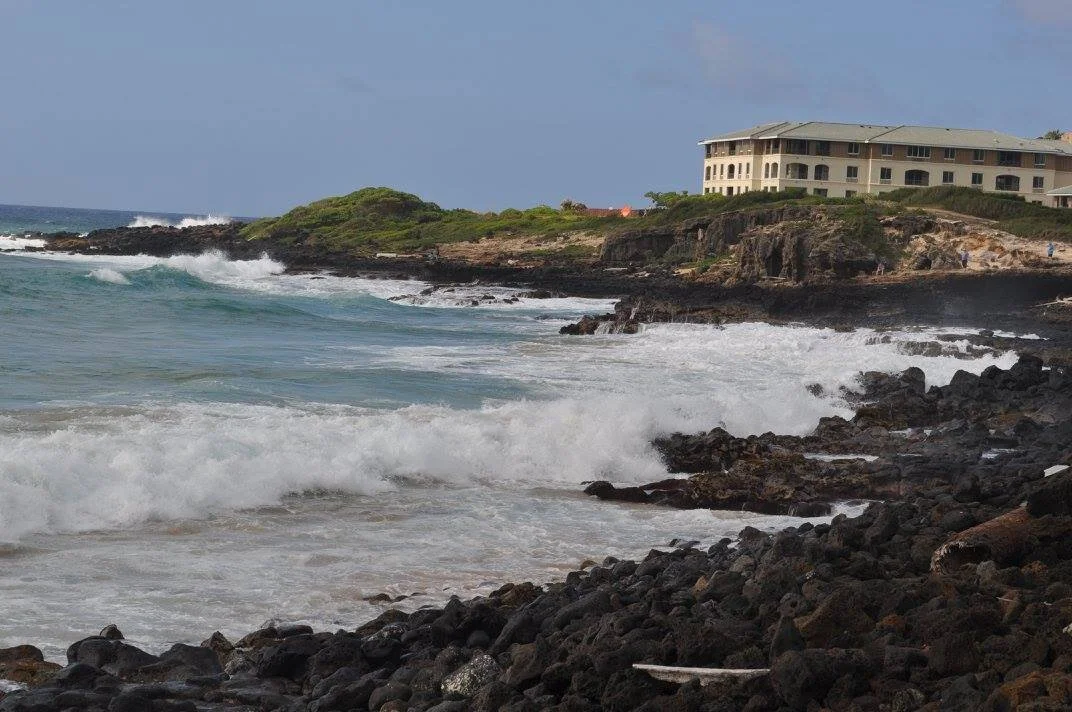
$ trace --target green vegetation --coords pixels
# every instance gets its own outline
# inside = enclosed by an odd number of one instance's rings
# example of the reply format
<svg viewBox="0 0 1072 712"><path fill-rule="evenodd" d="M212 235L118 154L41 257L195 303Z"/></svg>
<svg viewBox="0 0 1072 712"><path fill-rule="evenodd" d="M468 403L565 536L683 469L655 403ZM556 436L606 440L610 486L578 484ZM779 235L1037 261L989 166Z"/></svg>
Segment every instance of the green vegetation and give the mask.
<svg viewBox="0 0 1072 712"><path fill-rule="evenodd" d="M999 229L1021 237L1035 239L1050 239L1072 243L1072 210L1052 208L1025 201L1021 196L986 192L970 188L946 186L916 189L907 188L893 191L882 195L880 199L894 202L907 207L924 207L939 208L979 218L995 220Z"/></svg>
<svg viewBox="0 0 1072 712"><path fill-rule="evenodd" d="M1060 140L1064 132L1059 129L1053 129L1046 132L1046 133L1039 137L1040 139L1051 140Z"/></svg>
<svg viewBox="0 0 1072 712"><path fill-rule="evenodd" d="M836 208L832 211L844 224L846 233L849 237L863 245L877 255L889 259L895 258L899 250L890 243L880 222L880 217L890 211L879 204L860 202Z"/></svg>
<svg viewBox="0 0 1072 712"><path fill-rule="evenodd" d="M327 198L294 209L280 217L258 220L243 228L243 236L251 240L269 240L284 244L309 243L326 249L365 254L380 252L412 253L430 249L436 245L503 236L542 236L550 239L572 232L589 231L605 233L624 228L633 229L671 224L692 218L754 207L789 203L820 204L848 204L858 202L809 196L801 189L778 192L752 192L730 197L718 195L691 195L686 192L653 192L647 193L657 207L641 217L589 216L583 204L566 199L559 210L545 205L523 210L509 209L496 213L479 213L463 209L446 210L415 195L383 187L368 187L343 196ZM591 250L578 248L570 250L535 250L531 256L552 255L563 258L581 258L591 256Z"/></svg>
<svg viewBox="0 0 1072 712"><path fill-rule="evenodd" d="M246 226L241 234L248 239L266 239L288 244L311 241L326 248L368 254L380 251L411 252L429 249L438 244L475 240L496 235L544 235L551 237L572 231L605 230L622 224L627 220L618 216L594 217L587 215L573 204L566 211L544 206L523 210L508 209L498 213L478 213L466 210L446 210L415 195L381 187L369 187L344 196L327 198L294 209L280 217L258 220Z"/></svg>

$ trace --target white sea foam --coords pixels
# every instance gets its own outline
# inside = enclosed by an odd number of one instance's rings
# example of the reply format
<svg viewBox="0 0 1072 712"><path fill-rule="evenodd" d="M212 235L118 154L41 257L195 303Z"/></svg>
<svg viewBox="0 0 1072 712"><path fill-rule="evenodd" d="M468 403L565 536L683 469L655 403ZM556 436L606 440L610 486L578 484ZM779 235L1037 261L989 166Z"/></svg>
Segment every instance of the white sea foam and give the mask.
<svg viewBox="0 0 1072 712"><path fill-rule="evenodd" d="M723 328L661 324L635 336L525 340L507 347L395 348L376 362L418 372L480 373L528 383L542 399L489 403L475 410L416 405L390 411L337 406L283 407L203 404L140 408L134 412L82 410L7 415L0 423L0 539L12 540L31 532L124 527L151 519L191 518L278 502L286 494L314 488L366 494L391 489L404 482L564 484L571 486L594 479L635 482L662 478L665 470L649 443L652 437L672 431L694 432L721 425L736 434L809 431L822 416L851 413L840 399L813 397L804 386L817 382L829 392L852 386L858 371L872 369L895 371L918 363L932 384L945 384L959 367L978 372L990 364L1011 365L1014 355L965 361L949 357L912 357L899 353L897 342L873 344L868 333L744 324Z"/></svg>
<svg viewBox="0 0 1072 712"><path fill-rule="evenodd" d="M178 255L167 257L157 257L145 255L124 256L86 255L50 252L30 254L34 258L101 266L93 271L105 271L126 277L131 273L155 267L160 267L185 272L206 282L239 288L253 288L258 282L282 273L285 269L284 265L264 255L254 260L231 260L218 251L210 251L197 255Z"/></svg>
<svg viewBox="0 0 1072 712"><path fill-rule="evenodd" d="M120 272L114 269L103 267L90 271L87 276L88 278L103 282L120 285L130 285L129 279Z"/></svg>
<svg viewBox="0 0 1072 712"><path fill-rule="evenodd" d="M137 215L128 227L135 228L161 226L183 228L201 226L227 224L233 221L230 217L216 215L196 216L185 217L174 223L158 216Z"/></svg>
<svg viewBox="0 0 1072 712"><path fill-rule="evenodd" d="M44 239L31 238L9 234L0 234L0 251L11 250L23 250L28 247L44 247L47 243Z"/></svg>
<svg viewBox="0 0 1072 712"><path fill-rule="evenodd" d="M429 283L418 280L352 278L326 275L285 275L285 265L264 255L256 260L231 260L218 251L209 251L199 255L177 255L173 257L94 255L54 252L25 253L34 258L86 264L99 264L123 275L157 266L184 271L204 281L229 287L279 296L340 297L366 295L404 305L434 308L478 308L486 310L536 312L576 317L586 313L602 313L613 311L615 300L569 297L535 298L525 296L530 290L472 283L452 286L423 294L432 287Z"/></svg>

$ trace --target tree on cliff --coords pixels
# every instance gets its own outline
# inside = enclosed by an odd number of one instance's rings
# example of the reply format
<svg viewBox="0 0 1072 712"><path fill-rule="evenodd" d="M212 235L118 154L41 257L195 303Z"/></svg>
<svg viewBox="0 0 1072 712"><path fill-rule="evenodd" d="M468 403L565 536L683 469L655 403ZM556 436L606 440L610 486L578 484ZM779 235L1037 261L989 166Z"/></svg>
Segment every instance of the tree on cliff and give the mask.
<svg viewBox="0 0 1072 712"><path fill-rule="evenodd" d="M1053 129L1055 130L1050 130L1038 138L1042 139L1051 140L1061 140L1063 135L1063 131L1059 129Z"/></svg>
<svg viewBox="0 0 1072 712"><path fill-rule="evenodd" d="M676 191L663 192L649 191L643 195L651 200L657 208L671 208L680 201L688 197L688 191L674 192Z"/></svg>

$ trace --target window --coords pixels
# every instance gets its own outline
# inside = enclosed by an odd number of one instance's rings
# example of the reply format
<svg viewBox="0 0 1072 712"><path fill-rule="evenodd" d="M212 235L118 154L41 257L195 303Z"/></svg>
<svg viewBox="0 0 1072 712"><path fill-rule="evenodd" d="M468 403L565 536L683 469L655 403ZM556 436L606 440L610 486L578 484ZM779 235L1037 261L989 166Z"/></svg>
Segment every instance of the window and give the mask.
<svg viewBox="0 0 1072 712"><path fill-rule="evenodd" d="M1020 189L1020 180L1018 176L1004 174L1002 175L998 175L995 180L995 189L998 191L1005 191L1018 192Z"/></svg>
<svg viewBox="0 0 1072 712"><path fill-rule="evenodd" d="M734 179L735 175L735 165L733 164L729 164L729 166L727 178L731 180Z"/></svg>
<svg viewBox="0 0 1072 712"><path fill-rule="evenodd" d="M906 154L909 158L924 159L929 159L931 155L931 151L930 147L920 146L908 146L906 150Z"/></svg>
<svg viewBox="0 0 1072 712"><path fill-rule="evenodd" d="M704 195L709 194L710 190L710 188L709 187L705 187L704 190Z"/></svg>
<svg viewBox="0 0 1072 712"><path fill-rule="evenodd" d="M770 177L770 164L765 162L764 167L764 177L765 179Z"/></svg>
<svg viewBox="0 0 1072 712"><path fill-rule="evenodd" d="M885 167L880 169L880 183L888 184L892 182L892 168Z"/></svg>
<svg viewBox="0 0 1072 712"><path fill-rule="evenodd" d="M822 180L824 181L829 180L829 166L821 164L815 166L814 173L814 180Z"/></svg>
<svg viewBox="0 0 1072 712"><path fill-rule="evenodd" d="M943 156L945 160L956 160L957 152L955 148L945 148L943 152Z"/></svg>
<svg viewBox="0 0 1072 712"><path fill-rule="evenodd" d="M954 171L944 171L942 175L942 184L954 184Z"/></svg>
<svg viewBox="0 0 1072 712"><path fill-rule="evenodd" d="M857 191L853 190L846 190L845 193L845 197L847 198L851 198L856 196L857 195Z"/></svg>
<svg viewBox="0 0 1072 712"><path fill-rule="evenodd" d="M1046 160L1045 154L1035 153L1034 156L1034 166L1038 168L1044 168L1046 164Z"/></svg>
<svg viewBox="0 0 1072 712"><path fill-rule="evenodd" d="M725 164L720 164L719 167L719 178L723 178L725 174Z"/></svg>
<svg viewBox="0 0 1072 712"><path fill-rule="evenodd" d="M974 187L981 187L983 184L983 173L971 173L971 185Z"/></svg>
<svg viewBox="0 0 1072 712"><path fill-rule="evenodd" d="M733 141L728 142L728 151L729 155L736 155L737 149L737 142Z"/></svg>
<svg viewBox="0 0 1072 712"><path fill-rule="evenodd" d="M727 186L726 191L726 195L731 197L734 193L734 188L731 186Z"/></svg>
<svg viewBox="0 0 1072 712"><path fill-rule="evenodd" d="M1044 177L1040 176L1035 176L1032 180L1032 185L1033 189L1037 191L1041 191L1044 187Z"/></svg>
<svg viewBox="0 0 1072 712"><path fill-rule="evenodd" d="M711 166L707 166L705 169L705 181L709 181L711 178Z"/></svg>
<svg viewBox="0 0 1072 712"><path fill-rule="evenodd" d="M743 177L742 163L738 163L737 166L737 174L739 179Z"/></svg>
<svg viewBox="0 0 1072 712"><path fill-rule="evenodd" d="M846 166L846 182L858 182L858 166Z"/></svg>
<svg viewBox="0 0 1072 712"><path fill-rule="evenodd" d="M929 174L927 171L917 170L910 170L905 172L904 183L907 186L925 186L929 185Z"/></svg>
<svg viewBox="0 0 1072 712"><path fill-rule="evenodd" d="M746 173L746 177L750 177L750 168L751 164L749 163L750 164L745 164Z"/></svg>
<svg viewBox="0 0 1072 712"><path fill-rule="evenodd" d="M809 173L809 166L805 164L795 163L787 164L787 178L795 180L807 180Z"/></svg>
<svg viewBox="0 0 1072 712"><path fill-rule="evenodd" d="M828 194L828 189L824 188L813 188L813 194L819 196L826 197Z"/></svg>
<svg viewBox="0 0 1072 712"><path fill-rule="evenodd" d="M778 172L779 166L777 162L771 163L771 178L778 178Z"/></svg>
<svg viewBox="0 0 1072 712"><path fill-rule="evenodd" d="M850 142L847 146L847 151L848 155L859 155L860 151L860 144L855 142Z"/></svg>
<svg viewBox="0 0 1072 712"><path fill-rule="evenodd" d="M889 144L882 144L881 149L881 155L884 157L889 157L893 156L894 150L893 145Z"/></svg>
<svg viewBox="0 0 1072 712"><path fill-rule="evenodd" d="M710 144L705 144L705 157L709 159L712 155L712 145Z"/></svg>
<svg viewBox="0 0 1072 712"><path fill-rule="evenodd" d="M1021 166L1021 155L1019 152L1003 151L998 151L998 166L1017 167Z"/></svg>
<svg viewBox="0 0 1072 712"><path fill-rule="evenodd" d="M830 156L830 141L815 141L815 155L824 156Z"/></svg>
<svg viewBox="0 0 1072 712"><path fill-rule="evenodd" d="M778 153L780 149L780 142L777 138L772 140L768 140L767 145L767 153Z"/></svg>
<svg viewBox="0 0 1072 712"><path fill-rule="evenodd" d="M973 163L983 163L985 160L985 150L978 149L974 149L973 152L972 159Z"/></svg>
<svg viewBox="0 0 1072 712"><path fill-rule="evenodd" d="M787 139L786 146L787 153L802 155L808 155L808 141L796 139Z"/></svg>

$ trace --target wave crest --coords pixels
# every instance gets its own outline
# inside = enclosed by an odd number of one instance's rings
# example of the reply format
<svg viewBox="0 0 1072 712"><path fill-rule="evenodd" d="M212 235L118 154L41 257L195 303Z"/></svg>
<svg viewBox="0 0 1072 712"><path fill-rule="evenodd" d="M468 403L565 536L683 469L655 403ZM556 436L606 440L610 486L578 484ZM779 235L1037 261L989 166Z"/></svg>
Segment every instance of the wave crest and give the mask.
<svg viewBox="0 0 1072 712"><path fill-rule="evenodd" d="M155 227L159 226L181 228L229 224L233 220L229 217L209 214L205 216L187 216L176 222L172 222L160 217L141 215L137 215L127 227L134 228Z"/></svg>
<svg viewBox="0 0 1072 712"><path fill-rule="evenodd" d="M130 285L129 279L120 272L110 268L99 268L93 270L88 273L87 277L97 281L119 285Z"/></svg>

